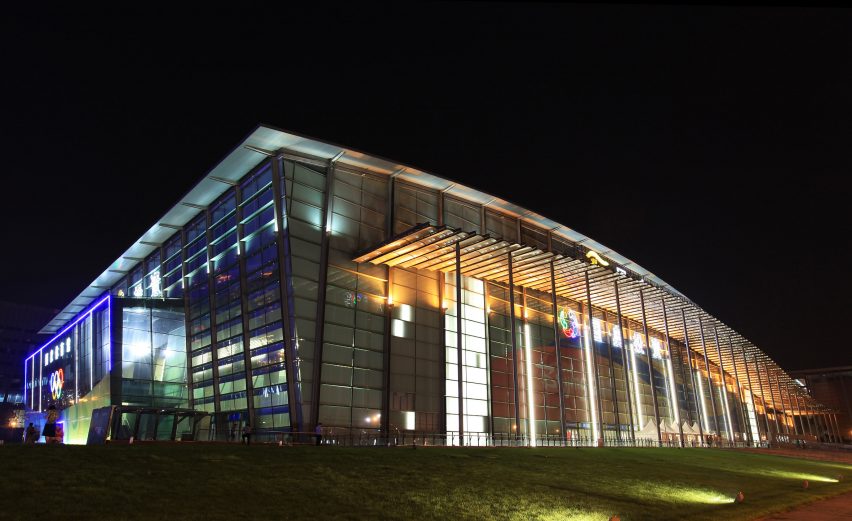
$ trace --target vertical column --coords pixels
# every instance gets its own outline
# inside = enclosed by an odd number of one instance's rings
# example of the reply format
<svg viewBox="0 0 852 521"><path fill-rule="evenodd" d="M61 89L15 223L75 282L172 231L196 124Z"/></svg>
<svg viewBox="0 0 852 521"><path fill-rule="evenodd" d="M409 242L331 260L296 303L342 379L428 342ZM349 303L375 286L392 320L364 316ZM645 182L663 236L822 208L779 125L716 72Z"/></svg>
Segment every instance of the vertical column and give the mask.
<svg viewBox="0 0 852 521"><path fill-rule="evenodd" d="M755 354L753 356L755 369L757 373L759 388L764 410L765 431L767 443L770 443L772 439L771 430L768 415L768 404L764 390L760 370L760 364Z"/></svg>
<svg viewBox="0 0 852 521"><path fill-rule="evenodd" d="M808 430L806 423L806 412L803 408L804 397L803 399L797 391L796 396L796 404L798 412L799 419L800 431L802 435L806 434Z"/></svg>
<svg viewBox="0 0 852 521"><path fill-rule="evenodd" d="M391 372L390 368L391 332L391 326L393 318L392 312L394 303L392 295L393 283L393 268L389 266L385 266L385 271L387 280L385 289L386 301L384 309L383 345L382 360L382 389L381 408L380 427L382 436L385 438L385 444L389 445L391 437L390 430L390 379Z"/></svg>
<svg viewBox="0 0 852 521"><path fill-rule="evenodd" d="M617 391L617 386L615 376L614 363L612 353L612 341L611 334L606 334L607 345L609 361L609 372L611 384L611 391L613 403L616 431L616 435L619 442L621 441L620 414L619 411ZM604 309L604 329L609 322L608 313Z"/></svg>
<svg viewBox="0 0 852 521"><path fill-rule="evenodd" d="M764 372L766 373L768 385L770 389L770 396L772 400L773 416L776 429L775 433L777 437L777 435L781 433L781 430L778 417L778 409L776 403L775 396L775 392L773 388L771 374L765 362L764 363Z"/></svg>
<svg viewBox="0 0 852 521"><path fill-rule="evenodd" d="M743 428L746 434L747 440L746 440L749 444L753 443L753 435L752 435L750 419L747 406L744 398L744 394L738 375L737 365L731 335L729 335L728 339L730 355L732 360L733 372L737 392L738 406L743 422Z"/></svg>
<svg viewBox="0 0 852 521"><path fill-rule="evenodd" d="M700 393L699 388L696 384L696 380L700 378L700 374L696 375L696 371L693 367L692 352L689 342L689 335L685 315L685 311L682 307L681 312L682 323L684 332L685 348L687 353L687 357L694 398L696 410L699 416L698 420L700 444L704 443L703 421L706 421L706 412L703 404L704 400L703 393ZM701 417L703 412L704 418Z"/></svg>
<svg viewBox="0 0 852 521"><path fill-rule="evenodd" d="M632 443L635 443L635 426L632 408L632 401L630 385L627 350L627 342L625 337L621 309L618 279L614 283L616 303L616 309L622 353L622 365L624 376L626 396L627 400L628 415L630 422L630 438Z"/></svg>
<svg viewBox="0 0 852 521"><path fill-rule="evenodd" d="M706 373L707 373L708 393L710 398L710 402L714 427L716 435L721 436L718 424L718 419L716 413L715 402L711 374L711 370L707 353L706 341L703 329L703 323L700 317L699 322L700 335L703 351Z"/></svg>
<svg viewBox="0 0 852 521"><path fill-rule="evenodd" d="M755 426L757 429L756 436L757 434L757 442L755 445L760 445L760 424L755 402L754 397L754 389L751 382L747 356L744 345L741 344L741 352L746 375L747 382L752 410L755 417ZM751 425L749 415L748 423L750 430ZM754 442L753 438L751 442Z"/></svg>
<svg viewBox="0 0 852 521"><path fill-rule="evenodd" d="M735 442L733 427L730 411L729 401L727 393L727 382L725 376L725 371L722 358L721 347L718 334L718 329L714 323L713 327L715 343L717 351L720 372L721 388L721 395L724 405L723 412L726 418L729 441Z"/></svg>
<svg viewBox="0 0 852 521"><path fill-rule="evenodd" d="M250 333L247 284L246 253L244 238L244 232L242 203L242 190L241 186L234 186L237 229L237 240L240 287L241 314L243 335L243 347L246 394L246 401L248 421L256 430L251 356ZM211 325L215 322L213 313L211 309ZM214 292L215 288L211 288L211 296L215 296ZM285 282L279 281L279 287ZM278 162L272 159L273 165Z"/></svg>
<svg viewBox="0 0 852 521"><path fill-rule="evenodd" d="M186 360L186 377L188 397L188 405L190 409L194 409L194 388L192 378L191 331L189 307L189 294L186 281L187 277L186 264L186 235L185 228L183 227L176 233L180 234L181 278L181 286L183 297L185 330Z"/></svg>
<svg viewBox="0 0 852 521"><path fill-rule="evenodd" d="M296 339L294 329L294 321L291 277L288 271L290 246L289 241L289 229L286 225L285 190L284 177L281 171L281 159L275 158L272 164L272 180L273 206L275 222L277 252L278 256L279 283L282 319L282 330L286 354L285 359L285 370L287 381L287 391L291 431L300 432L304 430L303 425L301 395L299 391L300 382L298 376L298 370L296 365L298 356Z"/></svg>
<svg viewBox="0 0 852 521"><path fill-rule="evenodd" d="M843 443L843 438L842 434L837 417L837 412L833 413L832 412L832 416L837 434L838 438L837 439L837 443Z"/></svg>
<svg viewBox="0 0 852 521"><path fill-rule="evenodd" d="M560 347L559 343L558 308L555 281L555 271L554 262L551 258L550 265L550 282L552 310L552 317L554 340L554 346L556 358L557 376L559 407L560 429L560 436L563 441L565 438L564 399L564 392L562 378L563 377L562 370Z"/></svg>
<svg viewBox="0 0 852 521"><path fill-rule="evenodd" d="M823 419L825 426L829 442L832 443L836 442L835 435L831 421L831 415L827 410L823 412Z"/></svg>
<svg viewBox="0 0 852 521"><path fill-rule="evenodd" d="M525 382L527 394L527 431L529 439L529 445L533 447L537 446L537 435L535 409L535 398L533 384L532 347L531 332L528 321L528 304L526 288L522 287L522 306L523 310L522 314L524 327L524 356L526 381Z"/></svg>
<svg viewBox="0 0 852 521"><path fill-rule="evenodd" d="M811 406L808 402L808 396L806 395L803 399L804 406L805 412L805 418L808 429L809 434L816 437L816 430L815 432L812 416L812 410Z"/></svg>
<svg viewBox="0 0 852 521"><path fill-rule="evenodd" d="M671 361L672 359L672 350L665 303L665 299L661 298L661 304L663 313L666 347L668 354L668 371L671 382L670 381L671 395L672 393L671 401L673 408L673 417L678 426L679 433L680 447L684 447L684 439L682 422L680 421L679 404L677 394L676 384Z"/></svg>
<svg viewBox="0 0 852 521"><path fill-rule="evenodd" d="M512 367L513 387L514 407L515 411L514 428L514 434L516 438L520 435L520 425L519 421L520 417L518 386L518 360L517 337L518 335L515 314L514 281L513 274L513 257L511 251L507 253L508 259L509 285L509 312L510 328L512 339L512 352L513 362Z"/></svg>
<svg viewBox="0 0 852 521"><path fill-rule="evenodd" d="M215 319L216 314L215 299L215 287L211 265L212 251L210 227L212 223L209 208L202 210L205 215L206 267L208 290L208 303L210 318L212 372L213 378L214 408L213 428L217 431L223 426L218 425L221 410L220 393L217 340L217 327ZM244 340L246 337L247 331L244 331Z"/></svg>
<svg viewBox="0 0 852 521"><path fill-rule="evenodd" d="M456 318L457 362L458 396L459 432L460 446L464 446L464 407L463 378L463 365L464 359L463 348L462 321L463 299L460 248L460 242L456 242L455 249L456 291Z"/></svg>
<svg viewBox="0 0 852 521"><path fill-rule="evenodd" d="M787 416L787 409L784 398L784 389L781 385L780 378L776 372L775 376L776 382L776 386L779 392L779 396L781 403L782 414L784 430L786 434L790 434L786 416Z"/></svg>
<svg viewBox="0 0 852 521"><path fill-rule="evenodd" d="M789 385L785 387L787 393L788 401L790 408L790 413L793 425L794 434L799 435L799 428L796 420L797 412L796 408L796 404L793 398L795 398L794 392L791 399L791 391Z"/></svg>
<svg viewBox="0 0 852 521"><path fill-rule="evenodd" d="M796 415L797 413L794 399L795 397L791 390L789 381L784 387L787 397L787 404L789 408L789 411L791 422L793 425L793 431L794 435L798 435L799 431L798 426L796 420Z"/></svg>
<svg viewBox="0 0 852 521"><path fill-rule="evenodd" d="M588 356L590 357L591 367L594 372L594 396L596 404L598 423L598 431L597 435L602 443L604 442L604 421L600 393L600 384L598 360L596 348L594 344L593 325L593 307L591 298L589 277L588 270L584 271L586 293L588 308L587 314L588 324L584 337L588 350Z"/></svg>
<svg viewBox="0 0 852 521"><path fill-rule="evenodd" d="M322 220L319 268L314 345L314 361L312 374L311 413L311 425L315 426L319 421L320 396L323 360L325 308L329 258L329 244L333 213L332 211L335 170L335 162L341 157L342 153L329 161L326 170L325 190L323 195Z"/></svg>
<svg viewBox="0 0 852 521"><path fill-rule="evenodd" d="M647 321L644 297L644 291L640 289L640 302L642 314L642 323L646 349L645 354L649 369L649 374L650 384L656 429L657 430L658 444L662 446L662 438L660 428L660 421L658 407L658 403L654 381L654 369L651 361L650 348L650 342L647 325Z"/></svg>

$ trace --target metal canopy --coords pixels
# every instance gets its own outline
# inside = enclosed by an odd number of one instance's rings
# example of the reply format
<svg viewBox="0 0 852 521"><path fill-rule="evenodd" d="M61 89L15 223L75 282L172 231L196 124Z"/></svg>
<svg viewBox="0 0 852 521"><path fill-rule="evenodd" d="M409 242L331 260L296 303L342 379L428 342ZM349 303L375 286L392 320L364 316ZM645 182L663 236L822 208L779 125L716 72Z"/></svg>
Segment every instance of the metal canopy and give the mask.
<svg viewBox="0 0 852 521"><path fill-rule="evenodd" d="M698 360L703 360L703 348L706 344L709 362L718 368L720 359L725 373L732 378L738 378L741 388L747 388L750 380L752 395L760 398L761 405L776 410L790 409L787 396L797 396L814 409L824 410L823 406L808 396L804 388L769 357L744 337L678 293L673 293L643 278L638 279L560 252L549 251L487 235L439 226L420 224L358 255L353 262L383 264L392 267L425 269L431 271L454 272L456 268L456 245L459 244L461 273L479 279L509 284L509 255L512 257L513 284L551 294L550 269L553 265L555 294L588 305L585 282L587 273L593 308L603 309L612 314L617 313L616 290L617 283L623 319L641 325L643 299L648 330L663 336L667 319L669 337L689 346Z"/></svg>
<svg viewBox="0 0 852 521"><path fill-rule="evenodd" d="M565 239L592 249L653 284L666 289L671 293L686 298L675 289L644 268L609 248L564 225L502 199L410 166L266 125L259 125L213 168L147 231L111 264L59 313L40 330L40 334L55 334L70 320L115 284L139 262L147 256L261 162L270 157L294 157L325 164L334 158L337 165L395 177L401 180L440 191L448 195L478 203L537 226Z"/></svg>

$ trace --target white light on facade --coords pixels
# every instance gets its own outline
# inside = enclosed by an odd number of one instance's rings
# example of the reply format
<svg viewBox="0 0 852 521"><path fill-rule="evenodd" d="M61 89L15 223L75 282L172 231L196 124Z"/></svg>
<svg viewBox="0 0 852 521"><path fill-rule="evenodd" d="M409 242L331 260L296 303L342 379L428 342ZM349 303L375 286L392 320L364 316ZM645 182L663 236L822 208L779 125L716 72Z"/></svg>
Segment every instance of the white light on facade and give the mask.
<svg viewBox="0 0 852 521"><path fill-rule="evenodd" d="M651 353L652 357L658 360L662 360L662 345L659 339L653 337L650 339L650 343Z"/></svg>
<svg viewBox="0 0 852 521"><path fill-rule="evenodd" d="M704 429L706 432L710 432L709 421L707 411L703 386L703 378L700 371L696 371L696 379L698 383L700 399L700 415L703 411L703 417Z"/></svg>
<svg viewBox="0 0 852 521"><path fill-rule="evenodd" d="M611 341L613 346L621 348L623 345L621 330L618 325L613 325L611 333Z"/></svg>
<svg viewBox="0 0 852 521"><path fill-rule="evenodd" d="M680 422L678 400L676 390L676 386L671 359L670 355L666 360L666 364L668 373L671 397L670 402L672 407L673 417L675 419L675 423L679 426Z"/></svg>
<svg viewBox="0 0 852 521"><path fill-rule="evenodd" d="M597 318L593 318L592 323L593 337L595 342L603 342L602 324L601 320Z"/></svg>
<svg viewBox="0 0 852 521"><path fill-rule="evenodd" d="M529 324L525 324L525 358L527 379L528 421L528 430L530 438L530 446L536 447L536 432L533 384L531 342L531 332Z"/></svg>
<svg viewBox="0 0 852 521"><path fill-rule="evenodd" d="M592 356L595 356L589 340L589 328L587 327L583 338L586 355L586 369L587 387L589 391L589 397L590 411L592 435L598 437L598 420L597 415L596 392Z"/></svg>
<svg viewBox="0 0 852 521"><path fill-rule="evenodd" d="M406 430L415 430L416 423L415 420L415 411L404 411L404 422Z"/></svg>
<svg viewBox="0 0 852 521"><path fill-rule="evenodd" d="M642 424L642 413L639 378L638 371L636 364L636 355L635 344L630 348L631 358L631 362L634 386L634 394L636 405L637 423L641 430ZM635 335L634 337L634 343L635 341Z"/></svg>
<svg viewBox="0 0 852 521"><path fill-rule="evenodd" d="M729 406L725 380L724 379L724 373L722 373L722 395L725 407L725 411L727 427L729 438L730 441L734 441L734 438L731 421L731 416Z"/></svg>

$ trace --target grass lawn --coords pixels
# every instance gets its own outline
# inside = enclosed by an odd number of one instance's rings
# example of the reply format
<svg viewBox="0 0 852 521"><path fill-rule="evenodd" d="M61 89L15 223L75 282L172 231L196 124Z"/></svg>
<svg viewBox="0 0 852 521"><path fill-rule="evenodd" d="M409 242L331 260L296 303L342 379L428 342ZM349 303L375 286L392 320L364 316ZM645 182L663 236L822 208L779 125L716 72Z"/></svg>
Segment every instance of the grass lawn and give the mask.
<svg viewBox="0 0 852 521"><path fill-rule="evenodd" d="M827 496L852 491L852 465L780 457L742 452L703 449L557 448L517 449L495 448L353 448L253 446L178 443L99 446L0 446L0 519L176 519L517 519L577 519L604 520L617 513L622 520L703 519L743 520ZM745 491L745 503L732 502L738 490ZM802 479L809 479L810 488L803 490Z"/></svg>

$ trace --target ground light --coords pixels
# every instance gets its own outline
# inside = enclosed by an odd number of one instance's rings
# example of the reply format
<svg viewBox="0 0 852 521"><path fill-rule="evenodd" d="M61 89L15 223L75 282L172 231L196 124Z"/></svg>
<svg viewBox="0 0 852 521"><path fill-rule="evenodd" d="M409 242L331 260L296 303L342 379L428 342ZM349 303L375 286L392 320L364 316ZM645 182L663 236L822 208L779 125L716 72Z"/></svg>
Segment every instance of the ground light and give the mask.
<svg viewBox="0 0 852 521"><path fill-rule="evenodd" d="M776 470L762 470L758 473L763 476L772 477L776 477L784 479L789 479L827 483L836 483L840 480L834 478L808 473L790 471Z"/></svg>

